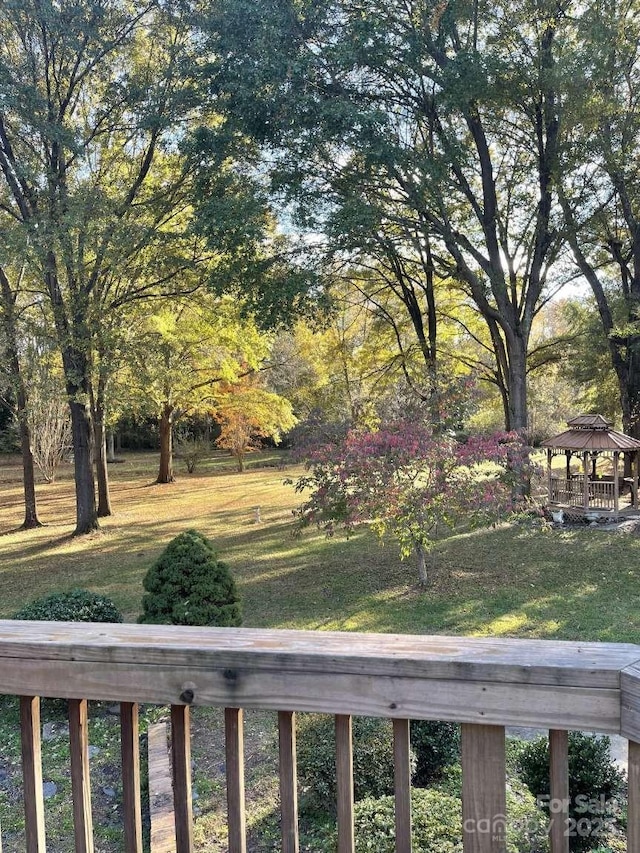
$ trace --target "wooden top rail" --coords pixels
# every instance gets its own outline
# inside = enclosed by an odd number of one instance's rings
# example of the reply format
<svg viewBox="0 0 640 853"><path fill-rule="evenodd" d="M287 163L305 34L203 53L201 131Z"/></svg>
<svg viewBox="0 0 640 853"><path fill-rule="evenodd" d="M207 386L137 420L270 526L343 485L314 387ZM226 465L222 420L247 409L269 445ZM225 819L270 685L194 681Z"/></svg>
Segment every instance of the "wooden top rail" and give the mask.
<svg viewBox="0 0 640 853"><path fill-rule="evenodd" d="M597 730L640 739L640 645L436 636L386 635L278 630L202 628L141 625L0 621L0 693L137 702L188 704L447 720L475 723Z"/></svg>

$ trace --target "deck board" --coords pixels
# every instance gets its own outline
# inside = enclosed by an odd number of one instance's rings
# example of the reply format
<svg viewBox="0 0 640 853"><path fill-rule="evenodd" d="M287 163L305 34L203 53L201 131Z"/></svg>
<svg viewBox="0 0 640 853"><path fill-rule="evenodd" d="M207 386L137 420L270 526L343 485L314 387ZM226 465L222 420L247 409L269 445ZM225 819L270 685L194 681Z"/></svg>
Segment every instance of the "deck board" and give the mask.
<svg viewBox="0 0 640 853"><path fill-rule="evenodd" d="M343 633L283 630L203 628L125 624L96 626L79 623L40 623L0 620L0 659L15 658L42 661L69 661L212 669L287 670L291 671L378 675L472 681L476 680L514 683L619 688L619 671L640 660L640 647L630 644L583 643L559 641L412 635Z"/></svg>

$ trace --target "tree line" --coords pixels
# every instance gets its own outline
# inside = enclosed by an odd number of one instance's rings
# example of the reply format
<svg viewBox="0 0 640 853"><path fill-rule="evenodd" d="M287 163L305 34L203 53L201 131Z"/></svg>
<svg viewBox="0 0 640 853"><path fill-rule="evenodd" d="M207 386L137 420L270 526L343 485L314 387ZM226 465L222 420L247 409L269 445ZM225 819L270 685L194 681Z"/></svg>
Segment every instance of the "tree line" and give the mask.
<svg viewBox="0 0 640 853"><path fill-rule="evenodd" d="M472 376L497 390L505 429L526 431L535 371L548 374L570 338L538 334L542 317L569 282L585 279L593 293L600 332L616 381L624 430L640 438L640 376L637 307L640 290L640 241L638 169L638 3L520 0L515 3L348 0L224 0L209 4L147 0L133 5L117 0L7 0L0 10L0 286L5 364L21 429L27 525L37 523L25 369L25 339L59 356L71 418L78 534L96 529L98 515L109 513L105 428L121 396L130 408L152 396L164 439L159 480L169 480L172 421L199 402L214 404L270 365L271 386L261 393L289 393L300 378L291 367L304 331L274 336L272 330L293 319L319 312L346 339L359 330L358 385L394 386L396 407L418 404L436 427L464 418ZM351 420L368 415L359 408L346 360L344 374ZM180 403L174 388L187 384L189 403Z"/></svg>

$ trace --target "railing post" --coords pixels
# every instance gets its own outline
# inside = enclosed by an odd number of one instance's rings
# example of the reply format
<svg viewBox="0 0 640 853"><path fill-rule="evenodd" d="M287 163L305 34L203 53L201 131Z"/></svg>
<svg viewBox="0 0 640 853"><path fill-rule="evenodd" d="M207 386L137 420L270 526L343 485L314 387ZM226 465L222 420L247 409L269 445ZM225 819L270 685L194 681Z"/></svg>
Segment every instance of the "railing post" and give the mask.
<svg viewBox="0 0 640 853"><path fill-rule="evenodd" d="M125 843L125 853L142 853L142 832L140 784L139 737L139 724L138 705L134 703L122 702L120 706L122 774L123 798L123 812Z"/></svg>
<svg viewBox="0 0 640 853"><path fill-rule="evenodd" d="M245 805L244 772L243 710L238 708L225 708L225 737L228 826L229 853L246 853L246 828Z"/></svg>
<svg viewBox="0 0 640 853"><path fill-rule="evenodd" d="M338 853L353 853L355 844L354 831L354 818L353 803L354 799L353 776L352 729L352 719L350 715L336 715L335 720L336 750L337 813L338 823Z"/></svg>
<svg viewBox="0 0 640 853"><path fill-rule="evenodd" d="M412 847L411 798L411 764L410 741L410 727L409 720L403 719L393 719L394 748L394 774L396 853L411 853Z"/></svg>
<svg viewBox="0 0 640 853"><path fill-rule="evenodd" d="M628 746L628 802L627 825L627 853L640 853L640 743L629 739Z"/></svg>
<svg viewBox="0 0 640 853"><path fill-rule="evenodd" d="M75 845L76 853L93 853L93 837L89 761L88 748L89 744L88 731L88 708L86 699L69 699L69 720L70 754L74 823Z"/></svg>
<svg viewBox="0 0 640 853"><path fill-rule="evenodd" d="M193 829L192 806L190 730L190 717L188 705L171 705L171 747L173 782L175 825L175 829L177 853L192 853L193 847Z"/></svg>
<svg viewBox="0 0 640 853"><path fill-rule="evenodd" d="M282 711L278 713L279 741L279 768L280 790L282 853L298 853L299 848L298 827L296 752L295 713Z"/></svg>
<svg viewBox="0 0 640 853"><path fill-rule="evenodd" d="M463 853L506 853L506 778L505 729L501 726L470 724L462 724L461 729L463 833Z"/></svg>
<svg viewBox="0 0 640 853"><path fill-rule="evenodd" d="M569 853L568 819L569 815L569 782L568 759L568 732L563 730L549 730L550 777L550 798L553 802L554 808L550 812L550 821L549 832L551 853Z"/></svg>
<svg viewBox="0 0 640 853"><path fill-rule="evenodd" d="M41 753L40 724L40 699L36 697L20 697L20 708L23 780L26 844L26 853L46 853Z"/></svg>

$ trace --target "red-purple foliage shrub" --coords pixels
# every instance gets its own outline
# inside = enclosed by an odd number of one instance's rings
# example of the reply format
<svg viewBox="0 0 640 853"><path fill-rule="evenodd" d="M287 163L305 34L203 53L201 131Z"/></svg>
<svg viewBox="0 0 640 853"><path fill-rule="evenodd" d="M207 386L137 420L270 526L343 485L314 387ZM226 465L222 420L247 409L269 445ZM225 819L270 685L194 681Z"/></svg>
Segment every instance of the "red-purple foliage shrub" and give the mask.
<svg viewBox="0 0 640 853"><path fill-rule="evenodd" d="M517 433L497 433L490 436L473 436L462 443L447 435L435 434L421 424L402 421L375 432L350 431L344 441L316 446L307 459L307 473L298 479L295 486L298 493L311 492L297 512L301 526L315 524L330 535L340 526L348 533L361 523L368 523L381 538L392 537L398 542L401 557L416 554L421 582L426 583L426 554L444 528L453 529L462 522L467 526L486 526L514 511L519 502L517 485L527 461L527 449Z"/></svg>

